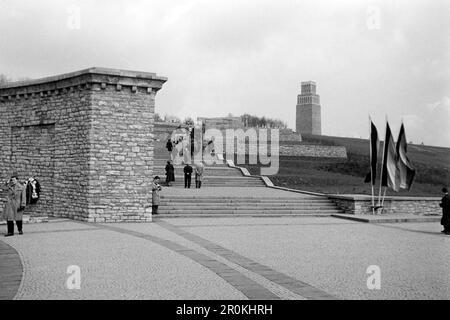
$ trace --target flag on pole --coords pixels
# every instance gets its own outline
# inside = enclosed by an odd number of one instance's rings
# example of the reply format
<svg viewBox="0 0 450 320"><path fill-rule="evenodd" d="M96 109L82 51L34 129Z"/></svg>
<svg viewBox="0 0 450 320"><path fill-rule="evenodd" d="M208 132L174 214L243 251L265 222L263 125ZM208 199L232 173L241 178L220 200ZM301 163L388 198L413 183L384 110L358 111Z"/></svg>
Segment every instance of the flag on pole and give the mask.
<svg viewBox="0 0 450 320"><path fill-rule="evenodd" d="M406 154L407 152L407 142L403 122L401 126L396 146L397 161L396 162L396 184L399 188L406 189L410 190L415 174L415 169L412 165Z"/></svg>
<svg viewBox="0 0 450 320"><path fill-rule="evenodd" d="M369 181L373 185L375 185L376 175L377 163L377 159L379 147L379 141L377 129L371 119L370 121L371 125L370 142L370 165L371 169L369 173L367 174L365 179L364 182L368 183Z"/></svg>
<svg viewBox="0 0 450 320"><path fill-rule="evenodd" d="M384 143L383 162L382 170L381 175L381 185L386 187L387 186L391 188L395 191L399 191L399 187L396 183L396 178L395 180L396 172L396 165L397 159L396 152L396 148L388 122L386 120L386 130Z"/></svg>

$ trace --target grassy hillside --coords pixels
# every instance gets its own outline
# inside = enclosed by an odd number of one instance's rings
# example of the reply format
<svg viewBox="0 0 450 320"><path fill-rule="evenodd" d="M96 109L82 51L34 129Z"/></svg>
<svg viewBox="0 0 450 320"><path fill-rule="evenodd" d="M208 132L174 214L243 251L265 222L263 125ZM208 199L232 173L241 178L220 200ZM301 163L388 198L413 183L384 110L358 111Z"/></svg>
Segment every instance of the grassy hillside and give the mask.
<svg viewBox="0 0 450 320"><path fill-rule="evenodd" d="M303 143L334 146L345 146L347 150L348 160L300 157L280 157L280 169L277 175L269 177L277 185L297 189L327 193L345 194L349 193L366 194L371 194L370 184L363 183L366 174L369 170L369 140L326 136L314 136L303 136ZM450 149L446 148L418 145L408 145L408 156L416 168L416 177L410 192L403 190L397 193L388 190L386 195L423 196L439 196L442 186L450 184ZM250 166L246 166L253 174L259 174L259 166ZM378 185L374 190L378 194ZM381 165L381 154L378 161Z"/></svg>

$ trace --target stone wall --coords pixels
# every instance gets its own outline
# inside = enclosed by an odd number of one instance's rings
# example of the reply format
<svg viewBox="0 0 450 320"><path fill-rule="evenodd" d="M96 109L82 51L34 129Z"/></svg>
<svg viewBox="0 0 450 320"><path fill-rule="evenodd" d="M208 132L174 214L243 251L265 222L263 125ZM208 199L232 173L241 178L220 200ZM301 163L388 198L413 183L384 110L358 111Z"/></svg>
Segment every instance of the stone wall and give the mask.
<svg viewBox="0 0 450 320"><path fill-rule="evenodd" d="M279 150L280 156L291 156L314 157L337 158L347 158L346 148L342 146L329 146L307 145L291 145L285 144L279 146Z"/></svg>
<svg viewBox="0 0 450 320"><path fill-rule="evenodd" d="M17 171L21 180L33 177L38 179L42 187L41 198L37 204L28 206L25 211L32 216L48 216L65 217L93 222L132 221L151 221L151 192L149 188L153 171L153 122L155 94L166 80L154 74L110 69L93 68L58 76L0 86L0 134L1 156L0 179L6 180L13 171Z"/></svg>
<svg viewBox="0 0 450 320"><path fill-rule="evenodd" d="M439 205L441 199L437 197L386 197L384 203L383 214L403 214L426 215L436 215L441 214L442 210ZM372 201L370 196L357 195L353 196L329 196L330 199L340 208L349 214L372 214ZM375 200L375 204L377 204L377 197Z"/></svg>

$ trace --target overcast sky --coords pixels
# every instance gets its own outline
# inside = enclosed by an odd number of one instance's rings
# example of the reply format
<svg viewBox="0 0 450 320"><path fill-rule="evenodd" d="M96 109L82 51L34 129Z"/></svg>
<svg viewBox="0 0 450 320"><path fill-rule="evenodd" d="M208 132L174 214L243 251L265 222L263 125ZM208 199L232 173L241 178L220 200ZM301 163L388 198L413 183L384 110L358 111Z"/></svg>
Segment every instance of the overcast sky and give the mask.
<svg viewBox="0 0 450 320"><path fill-rule="evenodd" d="M172 114L181 117L240 115L246 113L282 119L295 129L296 98L302 81L314 80L321 98L323 134L368 138L368 114L372 116L383 138L386 114L396 136L403 117L408 141L450 147L450 1L442 0L385 1L265 0L121 1L117 0L61 1L0 0L0 72L14 78L26 77L37 78L97 66L154 72L169 79L157 96L156 109L161 115Z"/></svg>

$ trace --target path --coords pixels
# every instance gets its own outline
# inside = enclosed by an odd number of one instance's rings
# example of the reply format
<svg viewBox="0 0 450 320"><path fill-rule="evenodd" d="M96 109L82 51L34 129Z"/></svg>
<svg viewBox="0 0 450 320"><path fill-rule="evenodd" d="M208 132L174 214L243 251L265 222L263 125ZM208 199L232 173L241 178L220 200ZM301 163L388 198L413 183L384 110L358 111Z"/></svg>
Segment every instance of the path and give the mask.
<svg viewBox="0 0 450 320"><path fill-rule="evenodd" d="M432 223L367 224L332 218L297 217L249 218L203 218L155 219L154 223L89 224L72 221L65 221L25 225L25 235L1 239L0 244L7 244L16 250L22 259L23 278L14 299L331 299L450 299L450 249L450 237L440 234L440 225ZM366 268L371 265L378 265L381 269L381 290L368 290L366 283L367 279ZM81 269L81 290L69 290L66 286L69 265L78 265ZM2 299L12 298L5 295L2 289Z"/></svg>

